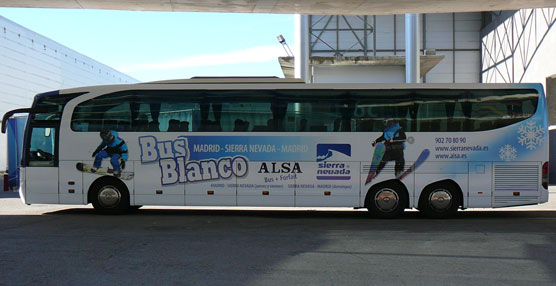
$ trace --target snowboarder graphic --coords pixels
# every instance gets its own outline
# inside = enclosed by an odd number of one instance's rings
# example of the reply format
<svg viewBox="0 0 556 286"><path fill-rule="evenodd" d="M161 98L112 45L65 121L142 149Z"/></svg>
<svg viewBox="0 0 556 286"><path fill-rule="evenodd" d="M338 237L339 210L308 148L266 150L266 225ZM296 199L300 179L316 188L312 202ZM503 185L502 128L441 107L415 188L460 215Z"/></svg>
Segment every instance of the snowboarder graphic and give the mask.
<svg viewBox="0 0 556 286"><path fill-rule="evenodd" d="M91 157L95 157L94 162L91 172L96 172L96 170L100 168L103 158L110 158L110 162L113 168L113 174L118 178L121 174L121 170L125 168L125 163L128 158L128 151L127 146L124 140L118 137L118 132L111 130L101 130L100 135L102 141L93 153Z"/></svg>
<svg viewBox="0 0 556 286"><path fill-rule="evenodd" d="M385 150L380 162L375 171L371 179L377 176L380 172L385 166L388 161L395 161L395 175L397 176L402 173L405 165L404 152L406 137L405 131L403 129L397 121L393 119L385 119L384 124L385 128L382 135L374 141L372 143L373 148L377 143L384 142Z"/></svg>

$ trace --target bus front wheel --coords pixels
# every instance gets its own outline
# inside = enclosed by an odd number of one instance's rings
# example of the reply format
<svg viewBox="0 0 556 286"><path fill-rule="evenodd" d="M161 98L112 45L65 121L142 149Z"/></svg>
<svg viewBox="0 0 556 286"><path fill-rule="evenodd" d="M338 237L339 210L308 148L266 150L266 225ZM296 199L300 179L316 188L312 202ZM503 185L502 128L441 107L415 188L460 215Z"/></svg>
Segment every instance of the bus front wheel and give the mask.
<svg viewBox="0 0 556 286"><path fill-rule="evenodd" d="M434 184L424 189L424 190L420 197L419 204L419 209L426 217L433 218L446 218L454 215L458 210L460 203L459 194L455 187L448 184Z"/></svg>
<svg viewBox="0 0 556 286"><path fill-rule="evenodd" d="M100 179L91 186L89 199L95 209L101 213L108 214L119 214L125 212L129 207L129 193L124 183L117 179L113 178L108 178L104 179Z"/></svg>
<svg viewBox="0 0 556 286"><path fill-rule="evenodd" d="M408 201L407 194L403 186L398 183L391 183L389 184L381 184L372 188L369 192L366 198L366 206L372 216L379 218L393 218L397 217L403 213Z"/></svg>

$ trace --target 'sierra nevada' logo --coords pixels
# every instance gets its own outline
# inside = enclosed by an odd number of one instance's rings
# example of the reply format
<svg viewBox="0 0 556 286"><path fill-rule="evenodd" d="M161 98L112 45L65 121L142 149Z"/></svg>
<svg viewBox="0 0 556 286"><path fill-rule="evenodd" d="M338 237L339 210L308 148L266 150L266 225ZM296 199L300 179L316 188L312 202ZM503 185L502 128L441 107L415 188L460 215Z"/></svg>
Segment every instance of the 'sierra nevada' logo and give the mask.
<svg viewBox="0 0 556 286"><path fill-rule="evenodd" d="M317 144L317 162L319 162L317 168L317 180L351 180L351 173L350 166L344 162L351 158L351 144Z"/></svg>

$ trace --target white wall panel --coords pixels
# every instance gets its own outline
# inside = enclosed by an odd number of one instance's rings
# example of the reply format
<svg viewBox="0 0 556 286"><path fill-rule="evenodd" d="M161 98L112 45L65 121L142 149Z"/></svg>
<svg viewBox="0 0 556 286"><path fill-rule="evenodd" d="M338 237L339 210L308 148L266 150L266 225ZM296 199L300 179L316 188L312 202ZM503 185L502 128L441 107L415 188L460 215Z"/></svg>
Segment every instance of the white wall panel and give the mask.
<svg viewBox="0 0 556 286"><path fill-rule="evenodd" d="M472 13L455 13L455 20L458 21L479 21L479 24L482 19L481 13L474 13L470 12Z"/></svg>
<svg viewBox="0 0 556 286"><path fill-rule="evenodd" d="M469 52L461 51L457 51L455 57L456 82L470 83L474 83L479 82L480 78L480 58L481 56L479 51L475 52L471 51Z"/></svg>
<svg viewBox="0 0 556 286"><path fill-rule="evenodd" d="M396 18L396 45L397 49L405 50L405 16L403 15L398 15L394 18Z"/></svg>
<svg viewBox="0 0 556 286"><path fill-rule="evenodd" d="M481 46L480 45L480 34L477 32L478 30L474 32L470 31L459 31L461 32L456 31L455 34L455 45L456 49L476 49Z"/></svg>
<svg viewBox="0 0 556 286"><path fill-rule="evenodd" d="M451 22L452 20L452 13L442 13L438 14L426 14L427 18L427 23L444 23ZM435 25L439 28L441 28L441 26Z"/></svg>
<svg viewBox="0 0 556 286"><path fill-rule="evenodd" d="M376 23L375 27L376 39L376 48L379 50L384 49L393 50L394 36L394 16L376 16ZM373 39L373 35L371 34L368 39L369 47L372 47ZM372 24L372 17L368 17L371 22Z"/></svg>
<svg viewBox="0 0 556 286"><path fill-rule="evenodd" d="M452 44L453 37L452 14L426 14L425 24L426 34L424 43L427 49L453 49L453 42Z"/></svg>
<svg viewBox="0 0 556 286"><path fill-rule="evenodd" d="M444 55L445 57L441 62L427 73L426 78L426 83L452 83L453 81L452 71L453 59L452 52L446 53L437 52L438 55Z"/></svg>
<svg viewBox="0 0 556 286"><path fill-rule="evenodd" d="M315 83L340 83L338 82L346 83L397 83L404 82L405 78L405 67L401 66L352 66L348 67L336 66L334 67L315 67Z"/></svg>

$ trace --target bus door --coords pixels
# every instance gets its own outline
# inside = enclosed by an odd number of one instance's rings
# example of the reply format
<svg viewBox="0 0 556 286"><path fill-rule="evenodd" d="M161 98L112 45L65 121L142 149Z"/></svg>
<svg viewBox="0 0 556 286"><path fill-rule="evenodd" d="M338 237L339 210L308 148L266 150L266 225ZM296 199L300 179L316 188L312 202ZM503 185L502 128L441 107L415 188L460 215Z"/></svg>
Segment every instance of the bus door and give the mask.
<svg viewBox="0 0 556 286"><path fill-rule="evenodd" d="M23 158L25 161L23 165L25 167L21 175L25 177L25 200L27 204L36 203L59 203L58 190L58 150L59 122L51 122L34 122L30 124L25 146L25 154Z"/></svg>

